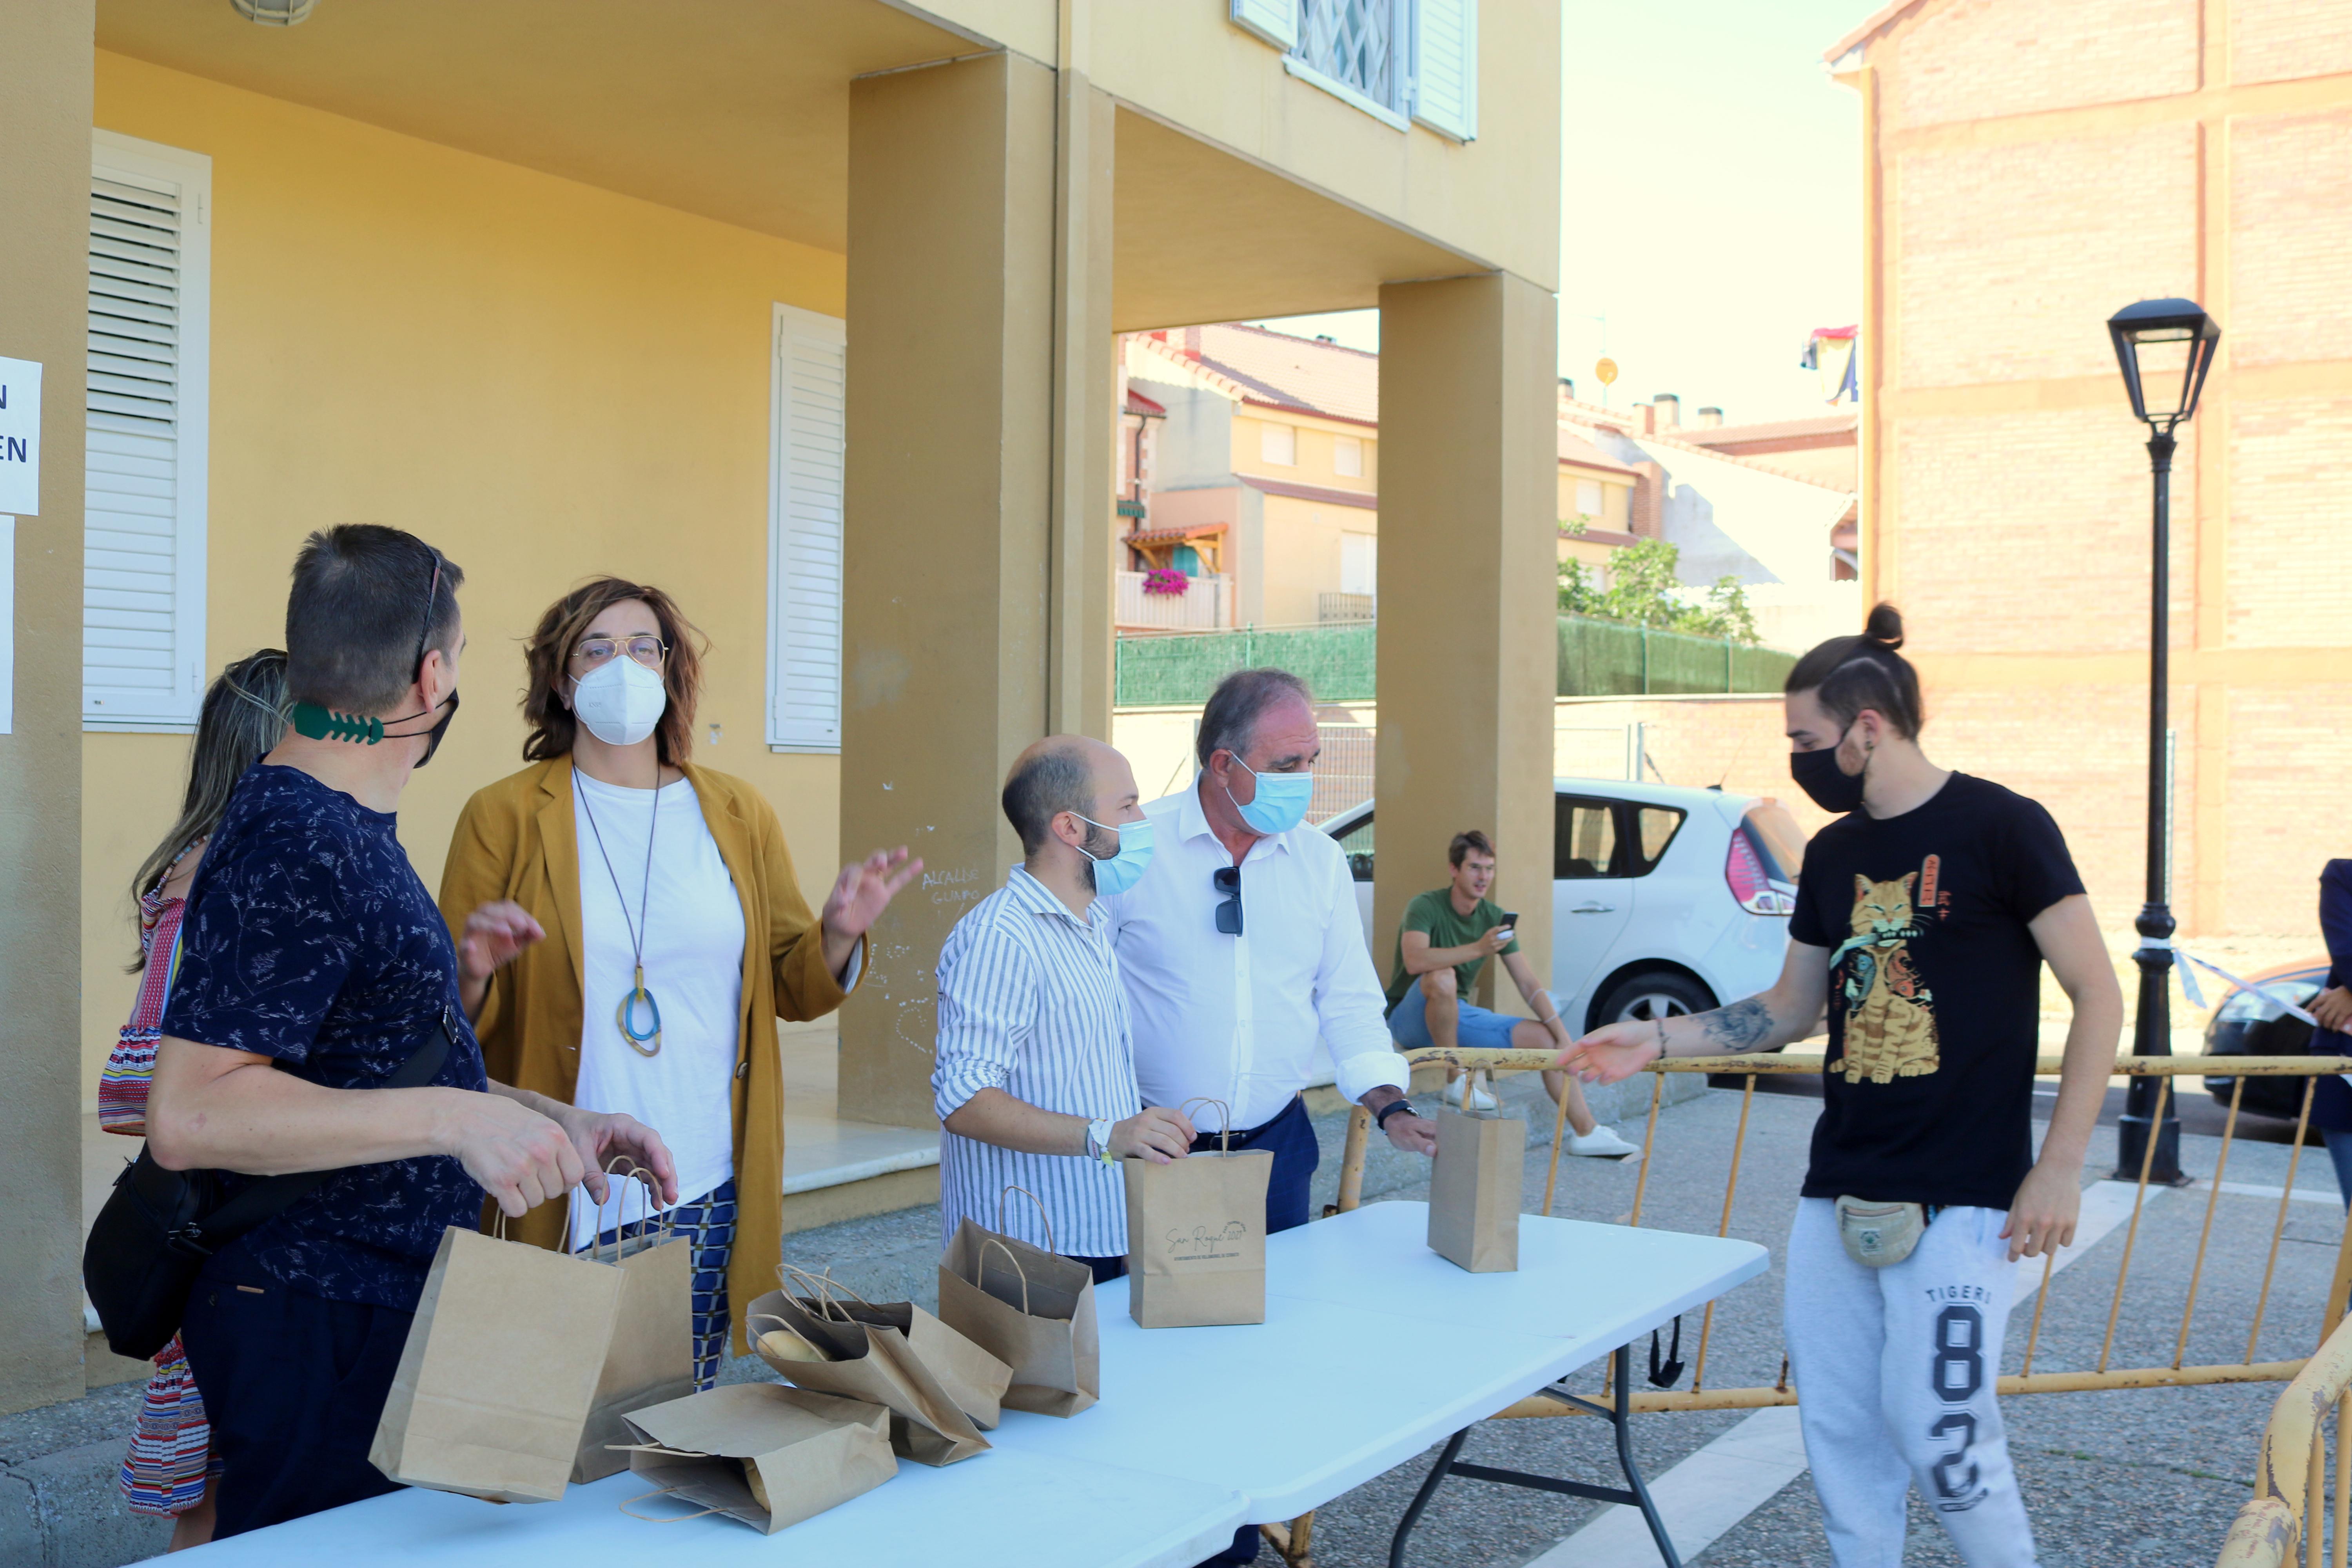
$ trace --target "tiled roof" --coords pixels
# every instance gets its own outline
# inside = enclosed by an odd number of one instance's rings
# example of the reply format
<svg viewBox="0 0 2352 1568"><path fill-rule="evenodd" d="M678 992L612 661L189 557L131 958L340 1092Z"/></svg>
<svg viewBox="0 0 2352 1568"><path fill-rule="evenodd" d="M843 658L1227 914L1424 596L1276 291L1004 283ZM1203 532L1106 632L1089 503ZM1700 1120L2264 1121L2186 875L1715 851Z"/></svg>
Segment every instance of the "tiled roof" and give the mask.
<svg viewBox="0 0 2352 1568"><path fill-rule="evenodd" d="M1855 47L1870 41L1924 4L1924 0L1891 0L1823 52L1823 60L1833 64Z"/></svg>
<svg viewBox="0 0 2352 1568"><path fill-rule="evenodd" d="M1128 392L1126 413L1164 416L1167 411L1164 405L1130 387Z"/></svg>
<svg viewBox="0 0 2352 1568"><path fill-rule="evenodd" d="M1229 526L1224 521L1202 523L1134 530L1120 537L1120 542L1131 545L1161 542L1178 542L1224 533Z"/></svg>
<svg viewBox="0 0 2352 1568"><path fill-rule="evenodd" d="M1562 427L1558 431L1558 459L1562 462L1571 462L1582 467L1592 468L1634 475L1639 471L1606 455L1597 447L1570 428Z"/></svg>
<svg viewBox="0 0 2352 1568"><path fill-rule="evenodd" d="M1832 415L1738 426L1677 427L1672 434L1687 442L1700 446L1732 445L1799 437L1852 432L1857 428L1857 415L1850 409Z"/></svg>
<svg viewBox="0 0 2352 1568"><path fill-rule="evenodd" d="M1377 510L1377 495L1373 492L1351 490L1276 480L1250 475L1236 475L1242 484L1266 494L1369 510Z"/></svg>
<svg viewBox="0 0 2352 1568"><path fill-rule="evenodd" d="M1733 463L1810 487L1851 494L1847 489L1780 468L1760 459L1717 450L1692 437L1716 435L1714 430L1681 430L1646 434L1640 431L1640 416L1631 412L1601 407L1562 396L1559 404L1559 420L1564 434L1587 429L1608 430L1633 441L1703 455L1714 460Z"/></svg>
<svg viewBox="0 0 2352 1568"><path fill-rule="evenodd" d="M1379 415L1377 354L1249 326L1223 324L1171 330L1164 335L1168 347L1238 384L1247 403L1292 409L1355 423L1376 426Z"/></svg>

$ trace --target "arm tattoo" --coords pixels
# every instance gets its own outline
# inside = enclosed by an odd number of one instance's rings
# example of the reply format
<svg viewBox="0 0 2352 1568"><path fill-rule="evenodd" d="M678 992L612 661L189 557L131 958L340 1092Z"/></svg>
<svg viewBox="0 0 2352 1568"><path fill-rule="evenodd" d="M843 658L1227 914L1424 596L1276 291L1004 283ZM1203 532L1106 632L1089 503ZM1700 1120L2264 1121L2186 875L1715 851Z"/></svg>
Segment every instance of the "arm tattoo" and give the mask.
<svg viewBox="0 0 2352 1568"><path fill-rule="evenodd" d="M1773 1026L1769 1011L1761 999L1752 997L1704 1015L1694 1020L1703 1025L1705 1039L1733 1052L1755 1048L1764 1041Z"/></svg>

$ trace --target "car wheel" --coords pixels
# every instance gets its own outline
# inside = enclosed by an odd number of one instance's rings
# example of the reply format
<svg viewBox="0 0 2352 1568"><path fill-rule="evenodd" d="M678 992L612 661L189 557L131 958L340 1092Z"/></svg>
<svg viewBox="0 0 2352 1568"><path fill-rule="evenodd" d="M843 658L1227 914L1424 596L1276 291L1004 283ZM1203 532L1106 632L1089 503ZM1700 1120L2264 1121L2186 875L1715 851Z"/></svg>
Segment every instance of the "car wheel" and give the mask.
<svg viewBox="0 0 2352 1568"><path fill-rule="evenodd" d="M1594 1025L1668 1018L1713 1010L1718 1004L1706 987L1689 976L1677 971L1655 969L1637 972L1620 980L1604 994L1595 1010Z"/></svg>

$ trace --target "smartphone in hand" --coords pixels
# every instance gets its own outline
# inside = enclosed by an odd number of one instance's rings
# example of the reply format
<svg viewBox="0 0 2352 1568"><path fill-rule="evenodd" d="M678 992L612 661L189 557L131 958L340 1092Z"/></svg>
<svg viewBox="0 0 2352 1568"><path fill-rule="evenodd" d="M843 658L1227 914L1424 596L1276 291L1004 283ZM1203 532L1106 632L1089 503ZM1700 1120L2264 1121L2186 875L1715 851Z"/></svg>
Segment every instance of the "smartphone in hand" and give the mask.
<svg viewBox="0 0 2352 1568"><path fill-rule="evenodd" d="M1514 934L1518 915L1515 912L1507 911L1502 914L1500 921L1496 930L1501 932L1507 938Z"/></svg>

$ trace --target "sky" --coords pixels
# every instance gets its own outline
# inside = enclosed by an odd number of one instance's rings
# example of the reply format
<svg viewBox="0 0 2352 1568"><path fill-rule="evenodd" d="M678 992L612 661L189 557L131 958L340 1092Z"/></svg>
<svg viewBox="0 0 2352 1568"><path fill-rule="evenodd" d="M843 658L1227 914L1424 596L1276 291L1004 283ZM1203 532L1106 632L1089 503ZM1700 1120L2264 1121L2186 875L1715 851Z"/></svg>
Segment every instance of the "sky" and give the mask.
<svg viewBox="0 0 2352 1568"><path fill-rule="evenodd" d="M1685 421L1702 405L1718 405L1735 425L1826 413L1826 390L1797 361L1813 328L1854 324L1861 309L1860 113L1857 95L1828 79L1822 53L1879 7L1879 0L1563 0L1563 159L1559 365L1585 401L1603 400L1592 370L1604 347L1621 372L1606 400L1620 407L1667 392L1680 395ZM1378 314L1368 310L1264 322L1281 331L1329 334L1349 346L1378 349Z"/></svg>

